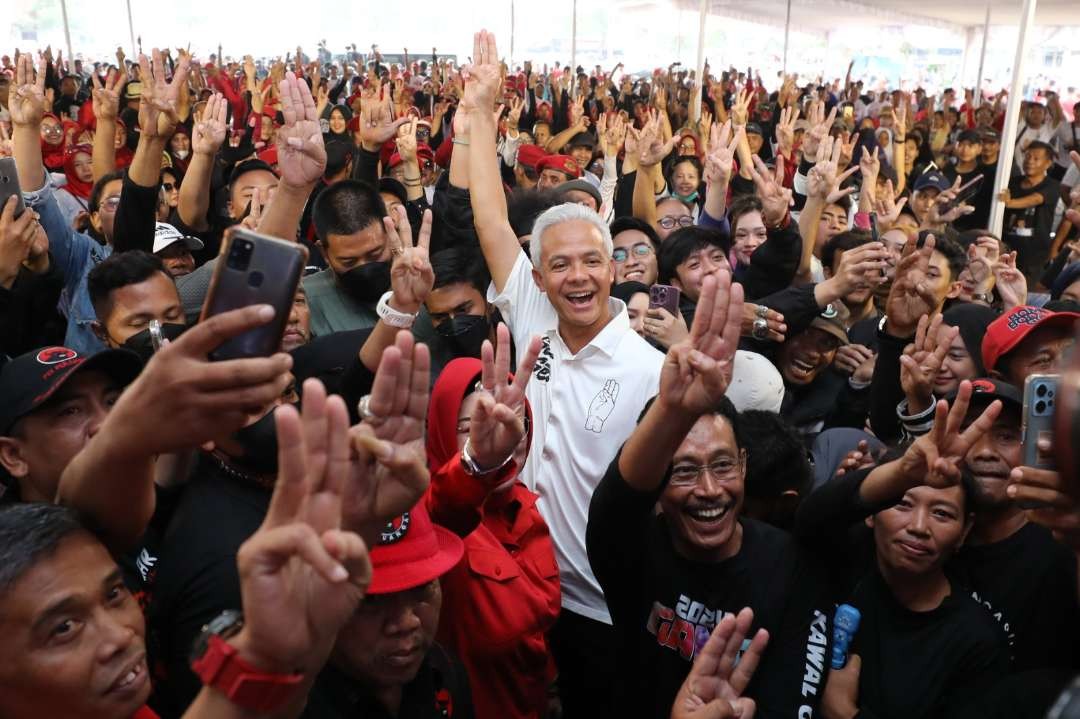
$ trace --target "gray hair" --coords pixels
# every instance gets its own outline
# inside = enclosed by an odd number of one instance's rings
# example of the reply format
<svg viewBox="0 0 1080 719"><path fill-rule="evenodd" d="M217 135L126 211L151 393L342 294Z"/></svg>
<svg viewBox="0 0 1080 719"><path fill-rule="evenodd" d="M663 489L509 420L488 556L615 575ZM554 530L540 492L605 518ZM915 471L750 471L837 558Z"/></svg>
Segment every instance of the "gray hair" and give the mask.
<svg viewBox="0 0 1080 719"><path fill-rule="evenodd" d="M594 210L576 203L565 203L549 208L537 217L533 226L530 241L530 255L534 267L539 269L543 234L553 226L566 222L578 220L586 221L592 225L600 232L607 257L610 258L613 252L613 243L609 227Z"/></svg>

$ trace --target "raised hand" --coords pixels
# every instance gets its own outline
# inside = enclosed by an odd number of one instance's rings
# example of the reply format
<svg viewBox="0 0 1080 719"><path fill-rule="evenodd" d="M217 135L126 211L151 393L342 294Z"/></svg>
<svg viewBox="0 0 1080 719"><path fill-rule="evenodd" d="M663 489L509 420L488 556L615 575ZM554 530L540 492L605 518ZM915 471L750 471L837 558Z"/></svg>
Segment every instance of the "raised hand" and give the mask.
<svg viewBox="0 0 1080 719"><path fill-rule="evenodd" d="M880 147L872 153L863 145L858 167L862 177L861 193L869 193L872 200L875 196L877 179L880 172Z"/></svg>
<svg viewBox="0 0 1080 719"><path fill-rule="evenodd" d="M247 215L240 221L242 226L252 231L257 231L262 218L262 210L268 204L270 195L270 188L264 186L254 188L249 202L249 209Z"/></svg>
<svg viewBox="0 0 1080 719"><path fill-rule="evenodd" d="M792 190L783 186L784 176L784 156L777 156L774 170L770 171L759 156L753 155L753 166L750 170L758 196L762 203L763 209L763 217L767 226L772 227L778 226L785 218L794 202Z"/></svg>
<svg viewBox="0 0 1080 719"><path fill-rule="evenodd" d="M417 161L417 139L416 134L418 123L417 118L411 118L398 127L396 145L398 153L405 164Z"/></svg>
<svg viewBox="0 0 1080 719"><path fill-rule="evenodd" d="M387 521L412 508L427 489L430 479L424 445L424 432L430 385L430 354L426 345L415 343L409 330L398 332L395 344L384 351L377 369L371 394L361 400L362 423L350 429L350 444L355 454L344 495L343 513L345 526L360 533L370 544Z"/></svg>
<svg viewBox="0 0 1080 719"><path fill-rule="evenodd" d="M888 229L895 223L907 201L906 197L896 200L895 191L892 180L888 179L883 191L876 194L874 207L881 228Z"/></svg>
<svg viewBox="0 0 1080 719"><path fill-rule="evenodd" d="M32 246L38 233L45 234L40 228L37 212L27 208L19 217L15 218L15 208L17 204L17 197L13 195L9 197L0 210L0 287L10 289L18 274L20 266L29 258Z"/></svg>
<svg viewBox="0 0 1080 719"><path fill-rule="evenodd" d="M900 377L902 388L908 401L908 414L915 414L928 409L933 401L933 387L945 356L959 329L955 327L942 326L942 316L936 313L932 320L925 316L920 318L914 343L907 345L900 359L901 369Z"/></svg>
<svg viewBox="0 0 1080 719"><path fill-rule="evenodd" d="M297 188L305 188L311 186L323 176L327 161L325 149L314 100L306 83L299 81L294 73L288 72L278 86L285 123L277 130L278 164L282 182Z"/></svg>
<svg viewBox="0 0 1080 719"><path fill-rule="evenodd" d="M509 111L507 115L507 127L512 130L517 130L519 125L520 117L524 109L524 101L516 95L510 99Z"/></svg>
<svg viewBox="0 0 1080 719"><path fill-rule="evenodd" d="M237 554L245 625L234 641L242 656L260 669L285 673L318 672L328 657L339 630L356 611L372 578L372 565L363 539L342 526L342 501L349 467L348 416L343 400L337 396L328 398L320 381L310 378L304 385L303 416L288 404L275 411L279 471L269 508L261 527L241 546Z"/></svg>
<svg viewBox="0 0 1080 719"><path fill-rule="evenodd" d="M36 133L41 123L45 110L45 83L47 62L43 57L39 62L36 74L32 58L29 54L25 53L20 55L16 63L15 85L9 93L9 111L13 125L33 128Z"/></svg>
<svg viewBox="0 0 1080 719"><path fill-rule="evenodd" d="M1029 520L1042 525L1051 530L1055 539L1069 547L1075 552L1080 553L1080 505L1066 476L1055 470L1024 466L1011 469L1007 493L1011 500L1028 509L1025 513ZM1038 440L1039 452L1049 455L1053 452L1052 442L1044 437Z"/></svg>
<svg viewBox="0 0 1080 719"><path fill-rule="evenodd" d="M749 113L749 106L753 96L749 91L742 89L738 93L731 107L731 119L733 126L738 127L745 126L748 121Z"/></svg>
<svg viewBox="0 0 1080 719"><path fill-rule="evenodd" d="M156 47L152 52L152 62L143 54L139 55L140 78L142 85L138 115L140 129L143 137L167 139L174 130L179 118L177 112L180 88L186 82L188 71L187 59L183 58L177 63L171 82L166 82L163 56Z"/></svg>
<svg viewBox="0 0 1080 719"><path fill-rule="evenodd" d="M525 436L524 416L525 392L541 347L540 336L531 337L513 380L509 380L510 362L510 334L505 324L500 323L496 331L497 347L493 348L490 341L485 340L481 349L482 372L481 385L484 391L479 392L477 404L470 417L469 453L481 468L496 468L502 466Z"/></svg>
<svg viewBox="0 0 1080 719"><path fill-rule="evenodd" d="M412 246L412 232L405 208L399 205L394 208L394 217L383 218L389 248L393 259L391 269L392 305L400 312L417 313L434 285L434 274L429 258L429 251L432 222L432 211L425 209L416 247Z"/></svg>
<svg viewBox="0 0 1080 719"><path fill-rule="evenodd" d="M807 175L807 195L818 199L826 204L839 201L840 197L853 193L855 188L841 188L844 181L853 174L859 168L849 168L842 173L839 172L842 149L840 141L826 136L818 145L816 153L816 162Z"/></svg>
<svg viewBox="0 0 1080 719"><path fill-rule="evenodd" d="M1015 251L1001 256L992 268L998 293L1001 297L1005 312L1014 307L1026 304L1028 290L1026 277L1016 268L1016 258L1017 254Z"/></svg>
<svg viewBox="0 0 1080 719"><path fill-rule="evenodd" d="M797 107L782 107L779 122L776 127L775 134L778 145L778 153L789 157L794 147L794 126L799 116L799 111Z"/></svg>
<svg viewBox="0 0 1080 719"><path fill-rule="evenodd" d="M745 651L743 645L753 623L753 610L745 607L736 615L727 614L717 625L705 644L697 648L692 668L676 696L670 719L752 719L756 705L753 700L742 696L760 662L769 638L768 632L762 628L756 632Z"/></svg>
<svg viewBox="0 0 1080 719"><path fill-rule="evenodd" d="M733 174L736 151L745 136L745 128L740 126L736 132L732 133L732 125L730 120L713 126L709 140L709 152L706 158L704 176L708 187L715 183L725 187L730 181Z"/></svg>
<svg viewBox="0 0 1080 719"><path fill-rule="evenodd" d="M741 285L732 282L728 271L705 277L689 338L669 348L661 373L659 399L664 404L687 414L698 416L709 410L724 394L731 380L743 313L743 291Z"/></svg>
<svg viewBox="0 0 1080 719"><path fill-rule="evenodd" d="M199 120L193 124L191 141L193 153L213 157L224 142L227 132L227 121L228 101L219 93L214 93L207 101Z"/></svg>
<svg viewBox="0 0 1080 719"><path fill-rule="evenodd" d="M922 248L915 249L915 241L909 241L896 268L894 280L886 300L887 328L892 335L903 337L914 335L920 317L931 314L937 309L937 298L928 280L927 273L935 242L933 235L928 235Z"/></svg>
<svg viewBox="0 0 1080 719"><path fill-rule="evenodd" d="M649 308L644 319L644 332L648 337L653 339L663 347L668 348L686 339L690 335L685 320L681 312L676 316L666 309L667 308Z"/></svg>
<svg viewBox="0 0 1080 719"><path fill-rule="evenodd" d="M961 431L973 391L971 381L964 380L961 384L951 408L946 400L938 400L935 409L934 426L930 432L918 438L898 461L901 473L916 485L924 484L939 488L954 486L960 481L960 463L973 444L992 427L1002 408L1001 400L994 400L973 423Z"/></svg>
<svg viewBox="0 0 1080 719"><path fill-rule="evenodd" d="M489 112L494 108L502 79L495 35L485 30L474 34L473 45L472 63L462 68L462 76L464 80L464 92L459 110Z"/></svg>
<svg viewBox="0 0 1080 719"><path fill-rule="evenodd" d="M674 133L665 143L662 136L660 115L654 108L650 113L650 118L638 139L639 155L639 164L643 167L651 167L657 165L670 154L678 138Z"/></svg>
<svg viewBox="0 0 1080 719"><path fill-rule="evenodd" d="M837 106L834 106L827 116L824 111L824 103L820 101L814 101L811 105L807 117L810 128L805 132L802 148L803 154L807 157L816 156L819 144L828 136L837 115Z"/></svg>
<svg viewBox="0 0 1080 719"><path fill-rule="evenodd" d="M93 85L92 100L92 105L95 117L99 121L106 121L115 120L119 112L120 93L126 82L126 75L114 70L110 70L103 85L96 72L91 75Z"/></svg>
<svg viewBox="0 0 1080 719"><path fill-rule="evenodd" d="M741 337L779 342L783 342L787 331L787 327L782 314L765 306L744 301L741 325ZM758 330L760 320L765 320L764 331Z"/></svg>
<svg viewBox="0 0 1080 719"><path fill-rule="evenodd" d="M963 180L958 176L952 186L938 195L930 206L926 222L931 225L938 225L950 223L963 216L974 212L975 208L971 205L963 203L950 207L952 201L956 198Z"/></svg>

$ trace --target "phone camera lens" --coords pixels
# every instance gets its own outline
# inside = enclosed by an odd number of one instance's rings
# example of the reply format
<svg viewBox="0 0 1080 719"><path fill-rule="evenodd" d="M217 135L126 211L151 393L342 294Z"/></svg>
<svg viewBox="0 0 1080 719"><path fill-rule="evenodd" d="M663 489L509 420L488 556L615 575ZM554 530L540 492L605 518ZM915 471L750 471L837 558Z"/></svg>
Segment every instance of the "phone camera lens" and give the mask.
<svg viewBox="0 0 1080 719"><path fill-rule="evenodd" d="M1035 403L1035 408L1036 414L1042 415L1046 412L1047 404L1044 400L1040 400Z"/></svg>
<svg viewBox="0 0 1080 719"><path fill-rule="evenodd" d="M1047 387L1044 385L1039 385L1036 389L1036 395L1039 397L1045 397L1047 393Z"/></svg>

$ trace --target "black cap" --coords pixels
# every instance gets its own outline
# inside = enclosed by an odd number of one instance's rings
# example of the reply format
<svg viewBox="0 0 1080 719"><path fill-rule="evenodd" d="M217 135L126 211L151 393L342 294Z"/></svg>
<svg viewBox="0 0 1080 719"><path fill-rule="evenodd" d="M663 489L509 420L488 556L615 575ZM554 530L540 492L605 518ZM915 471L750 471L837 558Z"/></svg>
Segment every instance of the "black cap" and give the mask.
<svg viewBox="0 0 1080 719"><path fill-rule="evenodd" d="M958 136L957 141L960 142L965 142L975 144L982 144L983 140L983 136L979 131L972 129L968 129L961 132Z"/></svg>
<svg viewBox="0 0 1080 719"><path fill-rule="evenodd" d="M745 134L756 134L763 137L765 136L761 127L758 123L754 122L748 122L745 126Z"/></svg>
<svg viewBox="0 0 1080 719"><path fill-rule="evenodd" d="M277 175L272 166L263 160L255 159L250 159L237 163L233 168L228 179L228 185L231 186L241 175L251 171L262 170L268 171L272 174Z"/></svg>
<svg viewBox="0 0 1080 719"><path fill-rule="evenodd" d="M379 179L377 188L379 192L386 192L395 196L404 206L408 200L406 187L398 180L390 176L384 176Z"/></svg>
<svg viewBox="0 0 1080 719"><path fill-rule="evenodd" d="M1021 392L1013 385L994 378L984 377L971 380L972 390L971 403L988 404L994 400L1001 400L1004 405L1012 405L1016 410L1021 410L1023 402ZM956 398L959 388L947 394L946 400L951 403Z"/></svg>
<svg viewBox="0 0 1080 719"><path fill-rule="evenodd" d="M43 404L69 379L79 371L86 369L96 369L105 372L121 382L125 386L137 377L142 368L142 362L136 353L123 349L104 350L91 356L84 356L72 349L55 346L31 351L8 361L0 371L0 397L4 398L0 405L0 436L7 435L17 421Z"/></svg>
<svg viewBox="0 0 1080 719"><path fill-rule="evenodd" d="M1001 134L995 130L987 128L980 131L982 140L984 142L992 142L1001 143Z"/></svg>

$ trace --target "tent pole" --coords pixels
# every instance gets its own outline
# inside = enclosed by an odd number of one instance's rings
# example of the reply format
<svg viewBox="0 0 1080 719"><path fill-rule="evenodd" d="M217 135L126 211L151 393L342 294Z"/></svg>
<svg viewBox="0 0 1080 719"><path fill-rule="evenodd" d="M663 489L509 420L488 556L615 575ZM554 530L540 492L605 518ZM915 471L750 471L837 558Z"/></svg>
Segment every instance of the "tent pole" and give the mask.
<svg viewBox="0 0 1080 719"><path fill-rule="evenodd" d="M789 39L790 24L791 16L791 0L787 0L785 25L784 32L783 57L783 73L786 78L787 72L788 61Z"/></svg>
<svg viewBox="0 0 1080 719"><path fill-rule="evenodd" d="M704 50L708 4L708 0L699 0L699 26L696 71L695 77L698 84L698 90L691 95L690 119L695 122L700 118L702 95L705 83L704 70L705 59Z"/></svg>
<svg viewBox="0 0 1080 719"><path fill-rule="evenodd" d="M982 91L983 74L990 24L991 7L988 2L986 10L981 48L975 87L975 96L974 101L975 107L979 107L983 102Z"/></svg>
<svg viewBox="0 0 1080 719"><path fill-rule="evenodd" d="M990 230L1001 237L1005 207L998 199L998 195L1003 189L1007 188L1013 165L1015 144L1019 122L1019 113L1022 100L1021 96L1024 78L1024 66L1030 37L1029 31L1034 21L1037 0L1024 0L1023 10L1021 16L1015 57L1012 70L1012 79L1009 93L1004 127L1002 132L1001 153L998 163L990 215Z"/></svg>

